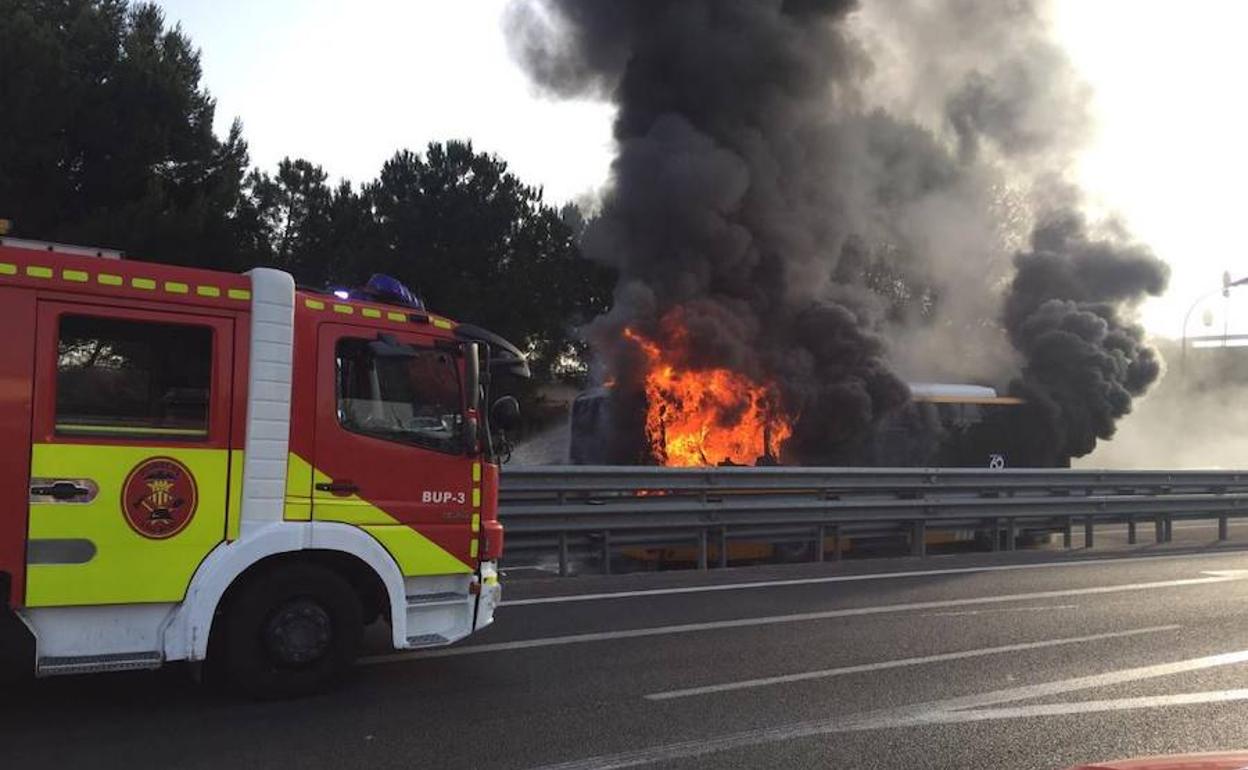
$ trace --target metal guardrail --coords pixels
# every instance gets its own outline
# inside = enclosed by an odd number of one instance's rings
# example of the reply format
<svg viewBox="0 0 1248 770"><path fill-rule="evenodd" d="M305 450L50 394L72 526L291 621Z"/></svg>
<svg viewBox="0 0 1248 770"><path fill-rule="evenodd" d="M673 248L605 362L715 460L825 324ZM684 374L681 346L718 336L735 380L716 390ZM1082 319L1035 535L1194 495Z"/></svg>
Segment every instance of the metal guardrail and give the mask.
<svg viewBox="0 0 1248 770"><path fill-rule="evenodd" d="M707 569L713 537L720 567L727 565L729 540L766 538L812 544L814 559L823 560L830 539L832 558L839 560L846 535L905 535L915 556L925 556L928 530L973 530L987 533L993 548L1013 549L1020 529L1063 532L1063 545L1070 548L1075 521L1083 523L1085 547L1093 546L1096 523L1127 523L1129 543L1136 543L1138 522L1152 521L1157 543L1170 541L1173 519L1218 518L1220 540L1226 540L1229 517L1248 515L1248 471L1121 471L1053 469L775 468L743 467L682 469L678 468L592 466L506 467L502 476L501 513L510 549L558 550L560 575L569 574L569 551L592 549L600 555L604 572L610 572L612 547L637 543L696 544L698 567Z"/></svg>

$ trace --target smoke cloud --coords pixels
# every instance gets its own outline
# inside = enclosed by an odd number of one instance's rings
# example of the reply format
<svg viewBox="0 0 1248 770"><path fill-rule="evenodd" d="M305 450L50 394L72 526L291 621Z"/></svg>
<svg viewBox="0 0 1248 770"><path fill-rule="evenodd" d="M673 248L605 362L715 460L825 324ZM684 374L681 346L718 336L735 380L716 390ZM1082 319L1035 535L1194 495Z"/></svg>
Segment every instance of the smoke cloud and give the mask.
<svg viewBox="0 0 1248 770"><path fill-rule="evenodd" d="M1117 420L1131 411L1133 397L1142 395L1161 374L1161 361L1155 349L1145 344L1143 328L1129 319L1135 304L1148 295L1160 295L1169 277L1169 268L1144 247L1091 237L1082 216L1068 211L1062 216L1039 225L1033 235L1032 250L1015 255L1016 274L1005 302L1004 323L1014 345L1026 357L1022 373L1010 389L1031 404L1034 418L1026 428L1032 437L1029 464L1046 464L1092 452L1098 440L1113 437Z"/></svg>
<svg viewBox="0 0 1248 770"><path fill-rule="evenodd" d="M780 408L794 425L781 459L808 464L859 462L874 427L909 401L905 379L1008 384L1029 398L1027 418L1055 421L1034 456L1086 454L1157 375L1161 364L1129 317L1140 297L1164 288L1165 267L1141 249L1090 238L1066 195L1052 196L1087 130L1086 92L1048 36L1042 6L1029 2L980 3L963 0L881 3L860 9L853 0L515 0L505 20L514 55L539 87L560 98L608 98L618 107L611 181L582 243L586 256L617 268L619 278L612 310L587 329L603 379L615 383L608 460L631 463L645 456L640 354L625 329L662 342L673 317L681 320L683 365L695 370L726 368L778 388Z"/></svg>

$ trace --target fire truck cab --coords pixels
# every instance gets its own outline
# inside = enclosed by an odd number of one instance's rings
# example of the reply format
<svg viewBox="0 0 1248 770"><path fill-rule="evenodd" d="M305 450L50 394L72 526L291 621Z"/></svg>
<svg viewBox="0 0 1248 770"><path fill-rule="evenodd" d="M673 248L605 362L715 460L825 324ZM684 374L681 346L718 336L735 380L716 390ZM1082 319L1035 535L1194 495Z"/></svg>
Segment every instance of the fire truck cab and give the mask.
<svg viewBox="0 0 1248 770"><path fill-rule="evenodd" d="M0 238L0 318L8 340L0 374L0 665L44 675L157 667L168 661L207 661L243 691L262 697L303 694L328 686L353 663L366 623L385 618L396 650L448 645L491 623L501 594L496 567L504 540L497 514L498 467L492 450L489 375L500 367L527 376L523 355L495 334L430 313L396 282L383 280L365 291L316 292L297 288L289 273L262 267L240 275L123 260L107 252ZM514 399L496 402L495 424L515 417Z"/></svg>

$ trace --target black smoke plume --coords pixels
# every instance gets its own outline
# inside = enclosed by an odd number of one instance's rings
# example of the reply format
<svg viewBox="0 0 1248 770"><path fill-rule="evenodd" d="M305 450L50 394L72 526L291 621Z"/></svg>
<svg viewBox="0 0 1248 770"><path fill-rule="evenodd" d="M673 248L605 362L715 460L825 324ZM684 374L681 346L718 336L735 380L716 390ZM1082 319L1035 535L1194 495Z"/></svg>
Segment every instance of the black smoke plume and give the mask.
<svg viewBox="0 0 1248 770"><path fill-rule="evenodd" d="M855 3L837 0L751 2L712 0L567 0L513 8L512 26L522 60L538 82L560 95L607 94L619 108L614 130L619 150L600 215L584 236L584 249L591 258L613 265L620 274L613 310L589 331L627 414L617 415L617 425L635 424L639 375L633 346L620 340L626 326L652 338L661 335L662 320L674 311L684 315L692 369L726 367L760 381L778 383L783 410L796 418L786 460L829 463L881 415L906 400L907 388L885 365L883 343L867 330L872 301L866 291L833 283L832 275L847 232L843 203L821 171L834 162L827 106L849 98L863 60L839 24ZM617 428L616 460L636 458L638 432Z"/></svg>
<svg viewBox="0 0 1248 770"><path fill-rule="evenodd" d="M1026 401L1018 442L1019 462L1031 465L1050 465L1092 452L1098 439L1112 438L1117 421L1131 411L1133 398L1143 394L1159 377L1163 368L1157 351L1144 341L1144 329L1132 319L1140 300L1163 293L1169 277L1169 267L1143 246L1090 236L1083 216L1067 210L1052 216L1035 228L1030 250L1015 255L1016 274L1005 299L1003 321L1012 342L1025 358L1021 375L1011 383L1011 392Z"/></svg>

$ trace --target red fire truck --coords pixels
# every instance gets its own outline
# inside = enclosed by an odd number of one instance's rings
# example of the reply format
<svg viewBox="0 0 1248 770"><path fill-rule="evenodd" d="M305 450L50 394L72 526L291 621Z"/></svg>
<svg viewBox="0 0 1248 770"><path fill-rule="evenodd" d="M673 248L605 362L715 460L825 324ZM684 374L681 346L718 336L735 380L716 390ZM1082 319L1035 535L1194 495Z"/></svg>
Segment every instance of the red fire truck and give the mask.
<svg viewBox="0 0 1248 770"><path fill-rule="evenodd" d="M0 238L0 319L7 340L0 372L0 664L45 675L158 667L168 661L206 661L243 691L262 696L296 695L326 687L351 666L366 624L385 619L395 648L405 650L450 644L491 623L500 595L496 566L504 541L497 511L498 472L491 435L517 417L515 400L505 396L487 410L491 372L528 373L517 348L488 331L437 316L394 280L376 275L365 289L321 292L297 288L289 273L262 267L240 275L122 260L109 252Z"/></svg>

